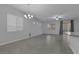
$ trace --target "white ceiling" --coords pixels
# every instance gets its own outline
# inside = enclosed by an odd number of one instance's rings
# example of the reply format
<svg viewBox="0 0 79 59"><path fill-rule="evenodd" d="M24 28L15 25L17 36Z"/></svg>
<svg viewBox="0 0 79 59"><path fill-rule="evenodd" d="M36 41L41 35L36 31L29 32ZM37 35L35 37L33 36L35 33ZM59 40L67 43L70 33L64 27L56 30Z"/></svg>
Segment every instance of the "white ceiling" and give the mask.
<svg viewBox="0 0 79 59"><path fill-rule="evenodd" d="M29 9L28 6L27 4L18 4L14 5L11 5L26 13L28 13L28 10L30 10L31 13L35 16L42 21L51 21L54 19L50 18L56 15L61 15L66 17L67 18L73 18L73 19L77 17L79 17L79 4L32 4L28 5L31 7Z"/></svg>

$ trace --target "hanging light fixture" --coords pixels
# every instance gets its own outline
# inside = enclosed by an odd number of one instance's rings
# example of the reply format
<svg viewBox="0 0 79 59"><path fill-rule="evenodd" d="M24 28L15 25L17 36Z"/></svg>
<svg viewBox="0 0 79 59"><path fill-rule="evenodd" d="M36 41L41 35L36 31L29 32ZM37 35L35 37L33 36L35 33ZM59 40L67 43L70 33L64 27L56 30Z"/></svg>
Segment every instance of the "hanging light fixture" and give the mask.
<svg viewBox="0 0 79 59"><path fill-rule="evenodd" d="M31 15L31 18L33 18L33 15Z"/></svg>
<svg viewBox="0 0 79 59"><path fill-rule="evenodd" d="M24 17L28 20L26 21L31 21L32 17L33 18L35 17L29 12L31 12L30 8L30 4L28 4L28 10L27 14L24 15ZM40 24L38 22L32 21L33 24Z"/></svg>
<svg viewBox="0 0 79 59"><path fill-rule="evenodd" d="M27 19L27 15L25 13L24 17Z"/></svg>
<svg viewBox="0 0 79 59"><path fill-rule="evenodd" d="M59 17L57 16L54 18L57 20L59 20Z"/></svg>
<svg viewBox="0 0 79 59"><path fill-rule="evenodd" d="M53 17L54 19L58 20L63 18L65 17L61 15L57 15Z"/></svg>
<svg viewBox="0 0 79 59"><path fill-rule="evenodd" d="M30 4L28 4L28 14L26 15L25 13L24 17L29 20L33 18L34 16L29 12L31 11L30 8Z"/></svg>

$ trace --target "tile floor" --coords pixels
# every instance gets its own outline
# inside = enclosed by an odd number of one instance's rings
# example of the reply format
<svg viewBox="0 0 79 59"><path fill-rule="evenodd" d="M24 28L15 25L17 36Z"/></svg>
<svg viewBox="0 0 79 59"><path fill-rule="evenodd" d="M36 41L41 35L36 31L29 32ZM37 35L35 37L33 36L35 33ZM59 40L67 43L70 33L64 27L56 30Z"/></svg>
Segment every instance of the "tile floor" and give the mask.
<svg viewBox="0 0 79 59"><path fill-rule="evenodd" d="M37 36L29 39L26 39L19 41L9 44L2 46L0 46L0 54L72 54L72 53L71 49L67 48L66 50L62 43L62 36L54 35L39 35L41 36Z"/></svg>

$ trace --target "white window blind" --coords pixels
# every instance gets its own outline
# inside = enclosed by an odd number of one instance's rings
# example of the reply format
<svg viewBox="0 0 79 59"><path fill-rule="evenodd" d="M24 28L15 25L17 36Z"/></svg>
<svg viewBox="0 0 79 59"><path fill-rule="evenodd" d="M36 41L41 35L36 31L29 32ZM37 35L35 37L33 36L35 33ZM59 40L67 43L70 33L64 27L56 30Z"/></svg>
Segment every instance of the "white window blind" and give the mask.
<svg viewBox="0 0 79 59"><path fill-rule="evenodd" d="M12 31L23 30L23 19L24 18L20 17L10 14L8 14L7 17L7 30L8 32Z"/></svg>
<svg viewBox="0 0 79 59"><path fill-rule="evenodd" d="M17 30L23 30L23 19L21 17L17 17L16 26Z"/></svg>

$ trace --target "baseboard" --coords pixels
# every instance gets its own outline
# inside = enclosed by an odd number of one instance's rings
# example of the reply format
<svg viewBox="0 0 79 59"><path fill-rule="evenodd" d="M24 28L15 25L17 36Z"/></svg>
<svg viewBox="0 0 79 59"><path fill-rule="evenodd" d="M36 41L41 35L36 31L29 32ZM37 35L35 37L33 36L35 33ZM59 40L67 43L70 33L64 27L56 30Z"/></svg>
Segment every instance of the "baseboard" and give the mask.
<svg viewBox="0 0 79 59"><path fill-rule="evenodd" d="M8 44L10 44L21 40L23 39L19 39L15 40L2 43L0 43L0 47L1 46Z"/></svg>
<svg viewBox="0 0 79 59"><path fill-rule="evenodd" d="M20 41L21 40L30 39L38 36L45 35L59 35L57 34L39 34L39 35L28 37L15 40L2 43L0 43L0 47L1 46L9 44Z"/></svg>
<svg viewBox="0 0 79 59"><path fill-rule="evenodd" d="M31 36L33 37L30 37L26 38L28 37L24 38L15 40L2 43L0 43L0 47L1 46L9 44L20 41L21 40L29 39L37 36ZM36 35L39 36L43 34L38 34L40 35Z"/></svg>

